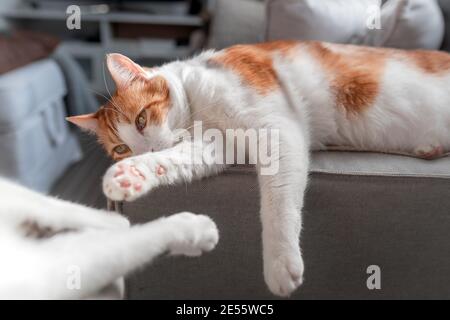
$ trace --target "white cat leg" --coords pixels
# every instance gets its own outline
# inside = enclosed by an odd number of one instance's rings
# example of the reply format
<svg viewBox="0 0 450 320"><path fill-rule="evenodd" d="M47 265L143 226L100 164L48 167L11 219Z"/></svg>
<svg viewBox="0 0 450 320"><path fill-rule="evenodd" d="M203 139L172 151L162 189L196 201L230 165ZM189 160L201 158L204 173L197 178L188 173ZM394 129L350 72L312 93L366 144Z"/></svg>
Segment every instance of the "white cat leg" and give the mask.
<svg viewBox="0 0 450 320"><path fill-rule="evenodd" d="M216 174L224 169L224 165L204 161L204 144L200 141L195 142L183 142L172 148L153 153L148 153L123 160L110 167L106 173L103 180L103 189L106 196L113 200L120 201L124 200L128 201L132 201L145 194L154 188L161 185L168 185L183 182L187 182L207 176Z"/></svg>
<svg viewBox="0 0 450 320"><path fill-rule="evenodd" d="M17 225L26 222L36 222L42 227L49 227L56 230L63 229L104 228L125 228L129 227L129 223L126 218L115 213L94 209L81 205L49 197L28 189L24 187L6 182L0 181L1 184L5 183L5 187L2 189L4 193L0 205L0 219L7 223L11 223ZM21 201L16 200L21 198Z"/></svg>
<svg viewBox="0 0 450 320"><path fill-rule="evenodd" d="M307 140L300 134L295 134L297 130L293 129L288 135L280 133L279 153L279 172L273 175L261 175L261 168L258 168L260 185L261 201L261 216L263 227L263 243L264 274L267 285L274 294L281 296L288 296L302 283L304 267L299 244L299 239L301 227L301 211L303 204L303 197L307 182L308 166L309 160Z"/></svg>
<svg viewBox="0 0 450 320"><path fill-rule="evenodd" d="M114 212L91 208L78 204L53 198L48 198L48 205L51 210L55 212L52 218L59 223L66 225L66 227L82 228L119 229L128 228L130 224L127 218ZM61 213L58 215L55 213L57 212Z"/></svg>
<svg viewBox="0 0 450 320"><path fill-rule="evenodd" d="M34 292L41 298L76 299L88 297L117 279L148 263L157 256L165 252L194 256L199 256L202 252L212 250L218 242L218 231L214 222L206 216L189 213L180 213L126 230L94 230L72 235L68 234L46 240L38 246L47 252L52 252L51 264L44 269L48 270L47 280L39 279L43 286L41 292ZM71 279L79 275L79 287L71 288Z"/></svg>

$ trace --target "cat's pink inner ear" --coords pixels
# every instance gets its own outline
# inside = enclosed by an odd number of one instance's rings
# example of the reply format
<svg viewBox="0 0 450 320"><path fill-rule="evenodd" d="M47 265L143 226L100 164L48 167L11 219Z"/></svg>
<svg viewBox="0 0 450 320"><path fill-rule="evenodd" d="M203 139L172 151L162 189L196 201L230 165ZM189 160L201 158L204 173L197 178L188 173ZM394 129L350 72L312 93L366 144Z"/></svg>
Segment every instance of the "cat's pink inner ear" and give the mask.
<svg viewBox="0 0 450 320"><path fill-rule="evenodd" d="M122 88L126 88L131 82L133 80L137 78L146 78L146 73L144 69L140 66L127 57L121 54L116 53L112 53L107 55L107 66L110 73L118 89Z"/></svg>
<svg viewBox="0 0 450 320"><path fill-rule="evenodd" d="M90 114L88 114L76 116L66 117L66 120L76 125L82 129L85 130L95 133L98 131L98 120L94 112Z"/></svg>

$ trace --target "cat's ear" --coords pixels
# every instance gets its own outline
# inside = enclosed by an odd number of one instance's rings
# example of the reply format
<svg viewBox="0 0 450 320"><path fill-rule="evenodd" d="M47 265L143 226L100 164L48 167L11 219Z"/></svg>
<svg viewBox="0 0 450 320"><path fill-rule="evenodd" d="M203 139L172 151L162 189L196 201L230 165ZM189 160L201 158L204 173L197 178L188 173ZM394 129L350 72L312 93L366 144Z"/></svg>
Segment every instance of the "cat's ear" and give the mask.
<svg viewBox="0 0 450 320"><path fill-rule="evenodd" d="M127 57L123 55L116 53L111 53L113 54L108 54L106 60L108 69L118 89L125 88L135 79L147 79L147 74L143 68L137 64Z"/></svg>
<svg viewBox="0 0 450 320"><path fill-rule="evenodd" d="M82 129L90 132L95 133L98 131L98 120L95 113L91 113L91 114L80 115L76 116L66 117L66 120L76 125Z"/></svg>

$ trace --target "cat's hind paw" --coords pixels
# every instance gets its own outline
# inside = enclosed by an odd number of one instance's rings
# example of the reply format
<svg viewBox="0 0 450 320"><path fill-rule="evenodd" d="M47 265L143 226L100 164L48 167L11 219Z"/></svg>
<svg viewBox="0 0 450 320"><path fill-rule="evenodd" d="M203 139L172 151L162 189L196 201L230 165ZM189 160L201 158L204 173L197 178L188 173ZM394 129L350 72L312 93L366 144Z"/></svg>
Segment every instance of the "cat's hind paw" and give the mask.
<svg viewBox="0 0 450 320"><path fill-rule="evenodd" d="M218 230L216 225L212 220L212 219L204 215L197 215L192 213L184 212L182 213L176 214L168 218L174 225L174 232L176 232L175 239L170 245L169 250L170 254L175 255L200 256L203 252L212 250L217 245L219 238Z"/></svg>
<svg viewBox="0 0 450 320"><path fill-rule="evenodd" d="M140 165L131 159L127 159L119 162L108 169L103 179L103 189L104 193L109 199L117 201L133 201L147 192L148 192L153 184L151 180L152 176L153 176L146 166Z"/></svg>
<svg viewBox="0 0 450 320"><path fill-rule="evenodd" d="M265 257L264 266L264 274L265 280L271 292L276 295L283 297L288 297L302 284L303 280L304 264L300 252L293 252L284 254L276 254L276 256L269 258Z"/></svg>
<svg viewBox="0 0 450 320"><path fill-rule="evenodd" d="M416 148L414 151L415 155L421 158L429 160L435 159L441 157L444 153L442 146L435 144L428 144L430 145L426 145Z"/></svg>

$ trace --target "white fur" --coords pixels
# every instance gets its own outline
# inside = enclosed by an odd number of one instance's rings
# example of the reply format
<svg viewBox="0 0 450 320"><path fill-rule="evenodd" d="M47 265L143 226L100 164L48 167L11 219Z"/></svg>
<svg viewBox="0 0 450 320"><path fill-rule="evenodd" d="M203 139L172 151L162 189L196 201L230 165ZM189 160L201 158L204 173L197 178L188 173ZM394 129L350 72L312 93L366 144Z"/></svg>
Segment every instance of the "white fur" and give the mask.
<svg viewBox="0 0 450 320"><path fill-rule="evenodd" d="M95 296L99 291L127 274L149 262L157 256L165 252L194 256L200 255L202 251L209 251L214 248L218 240L217 228L212 220L205 216L188 213L177 214L138 226L130 227L128 220L118 214L94 209L44 196L4 180L0 179L0 193L2 197L0 203L0 254L2 258L0 265L0 299L81 299ZM54 230L72 229L49 238L37 239L26 237L22 225L25 221L37 223L42 228L49 227ZM73 265L80 269L80 290L72 289L67 286L70 274L69 270Z"/></svg>
<svg viewBox="0 0 450 320"><path fill-rule="evenodd" d="M300 251L299 240L304 191L306 187L310 149L321 149L330 144L377 151L387 150L411 153L421 145L438 144L446 150L450 150L450 76L428 75L402 61L392 58L386 66L379 95L373 106L358 117L353 117L334 107L335 103L326 72L315 58L303 50L294 61L274 56L275 66L282 88L264 96L244 85L238 75L223 67L211 64L208 60L217 53L208 51L190 60L171 63L161 67L154 73L170 77L172 105L167 119L171 131L177 128L190 128L194 120L202 120L205 128L217 128L223 131L230 128L274 128L280 130L280 169L277 175L269 176L259 175L261 199L261 218L263 226L263 240L264 274L267 285L274 294L287 296L302 283L303 263ZM104 178L104 191L107 196L116 200L133 200L160 185L188 181L218 172L225 166L213 165L183 165L182 161L190 151L189 143L202 145L202 141L193 141L154 153L145 153L120 162L109 169ZM134 179L129 172L119 178L115 176L120 164L138 167L146 179L139 182L145 185L141 191L126 195L127 191L120 187L120 178ZM132 134L126 133L136 131L132 124L128 129L122 129L125 139L133 144ZM154 174L159 166L163 166L168 173L161 175ZM328 45L328 49L341 50L333 45Z"/></svg>

